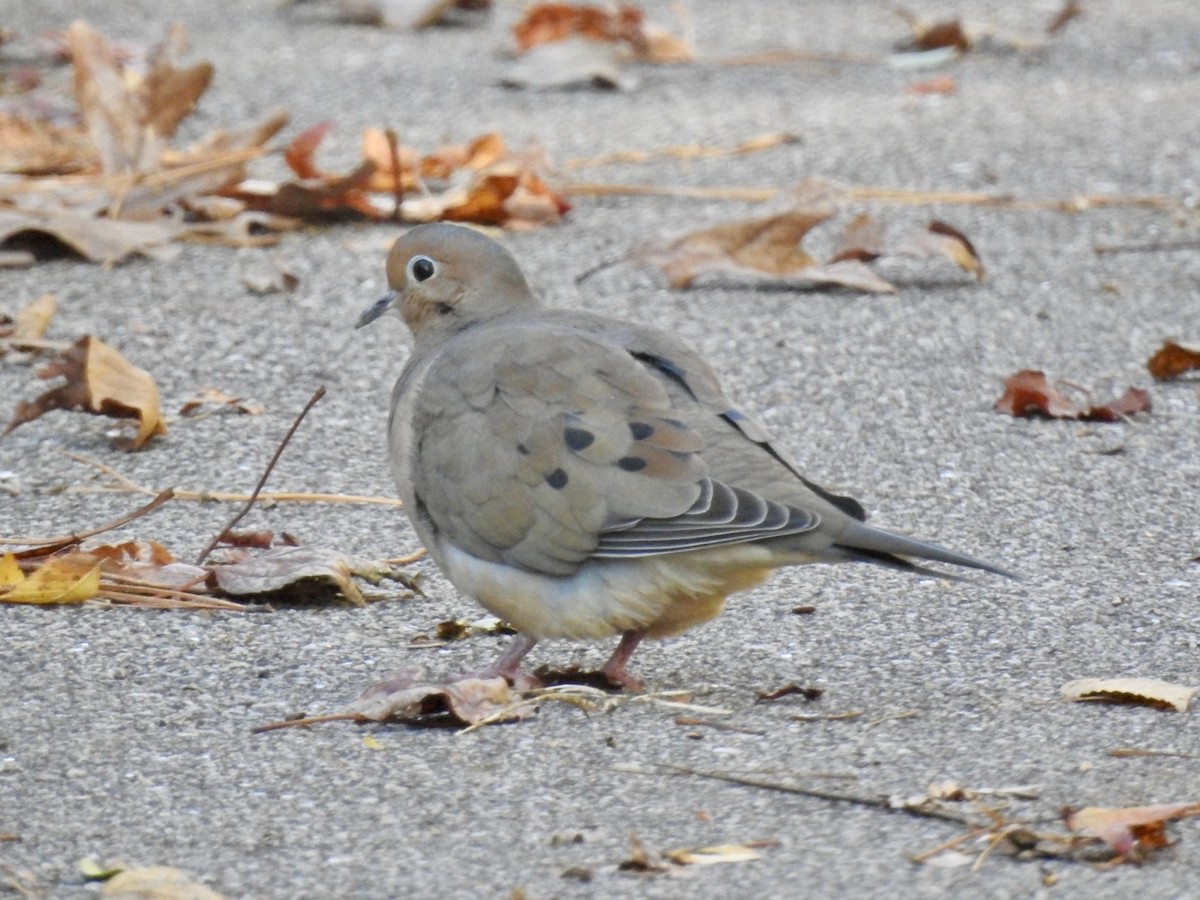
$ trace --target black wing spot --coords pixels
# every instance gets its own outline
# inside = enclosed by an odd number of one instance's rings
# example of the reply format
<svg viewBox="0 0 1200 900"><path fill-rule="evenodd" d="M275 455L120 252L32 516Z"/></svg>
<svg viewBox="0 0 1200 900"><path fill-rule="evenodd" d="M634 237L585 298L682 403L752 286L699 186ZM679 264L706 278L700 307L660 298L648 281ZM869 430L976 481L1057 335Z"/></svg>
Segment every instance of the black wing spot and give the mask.
<svg viewBox="0 0 1200 900"><path fill-rule="evenodd" d="M559 490L566 486L569 480L567 473L562 468L557 468L545 477L546 483L555 490Z"/></svg>
<svg viewBox="0 0 1200 900"><path fill-rule="evenodd" d="M656 369L677 383L694 398L695 394L687 383L685 370L670 359L650 353L642 352L636 352L631 354L636 359Z"/></svg>
<svg viewBox="0 0 1200 900"><path fill-rule="evenodd" d="M594 442L595 436L592 432L581 428L567 427L564 432L564 440L568 448L576 452L584 450Z"/></svg>
<svg viewBox="0 0 1200 900"><path fill-rule="evenodd" d="M522 443L517 443L517 449L520 454L524 456L528 456L530 452L528 448Z"/></svg>
<svg viewBox="0 0 1200 900"><path fill-rule="evenodd" d="M647 467L647 460L634 456L626 456L617 461L617 465L623 470L629 472L637 472Z"/></svg>
<svg viewBox="0 0 1200 900"><path fill-rule="evenodd" d="M630 422L629 427L633 439L639 441L644 440L654 434L655 429L652 425L642 422Z"/></svg>

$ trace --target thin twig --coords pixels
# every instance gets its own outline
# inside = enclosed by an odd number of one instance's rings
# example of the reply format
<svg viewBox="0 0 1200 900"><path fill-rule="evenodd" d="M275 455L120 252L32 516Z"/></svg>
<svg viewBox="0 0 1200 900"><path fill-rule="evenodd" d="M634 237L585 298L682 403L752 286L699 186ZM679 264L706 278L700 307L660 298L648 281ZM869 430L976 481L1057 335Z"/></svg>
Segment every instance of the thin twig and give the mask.
<svg viewBox="0 0 1200 900"><path fill-rule="evenodd" d="M308 502L385 505L402 508L403 502L396 498L361 495L352 495L304 492L266 492L258 494L257 499L264 502ZM118 484L114 487L97 487L75 486L66 488L67 493L137 493L154 495L161 492L133 481L107 464L86 455L67 451L61 451L70 458L97 469L113 478ZM245 493L210 491L198 491L174 488L172 497L177 500L201 502L245 502L253 495Z"/></svg>
<svg viewBox="0 0 1200 900"><path fill-rule="evenodd" d="M402 207L404 192L399 150L399 143L396 131L390 127L384 131L388 147L390 164L394 178L394 207L392 215L393 221L398 223L402 221Z"/></svg>
<svg viewBox="0 0 1200 900"><path fill-rule="evenodd" d="M1177 202L1163 195L1082 195L1065 198L1024 198L980 192L947 192L865 187L846 188L845 197L853 201L908 205L977 205L1022 211L1080 212L1100 208L1132 206L1156 208L1169 208ZM564 185L564 192L571 196L666 196L687 198L765 202L777 197L782 191L777 188L670 186L647 184L626 184L580 182Z"/></svg>
<svg viewBox="0 0 1200 900"><path fill-rule="evenodd" d="M311 409L326 394L326 387L320 386L309 399L278 446L252 493L243 506L213 538L209 544L199 555L195 563L196 567L202 565L212 551L226 534L248 513L285 449L301 423Z"/></svg>
<svg viewBox="0 0 1200 900"><path fill-rule="evenodd" d="M64 547L79 543L86 538L118 528L152 512L176 496L172 491L168 490L159 493L148 503L129 513L96 528L67 535L46 538L38 537L0 538L0 544L38 545L32 549L15 554L19 558L25 558L46 555Z"/></svg>
<svg viewBox="0 0 1200 900"><path fill-rule="evenodd" d="M374 721L364 714L351 712L352 713L337 713L292 719L266 724L252 729L251 733L263 733L282 729L316 724L333 721L352 721L363 724Z"/></svg>
<svg viewBox="0 0 1200 900"><path fill-rule="evenodd" d="M656 767L679 773L746 786L810 797L835 802L840 802L918 817L952 822L972 828L982 827L977 821L966 815L933 807L894 805L889 798L882 796L869 796L812 788L807 788L728 773L708 771L667 763L658 763Z"/></svg>

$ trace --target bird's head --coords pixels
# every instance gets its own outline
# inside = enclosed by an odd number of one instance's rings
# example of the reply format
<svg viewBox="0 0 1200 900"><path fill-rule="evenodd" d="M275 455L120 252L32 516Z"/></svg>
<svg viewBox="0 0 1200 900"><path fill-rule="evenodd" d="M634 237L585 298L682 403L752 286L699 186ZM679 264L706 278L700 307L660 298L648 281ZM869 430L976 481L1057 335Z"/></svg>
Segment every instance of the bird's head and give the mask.
<svg viewBox="0 0 1200 900"><path fill-rule="evenodd" d="M481 322L523 309L536 308L538 304L515 259L503 246L479 232L466 227L443 223L417 226L399 238L389 252L386 267L389 291L361 314L356 327L363 327L390 310L398 311L418 344L463 330Z"/></svg>

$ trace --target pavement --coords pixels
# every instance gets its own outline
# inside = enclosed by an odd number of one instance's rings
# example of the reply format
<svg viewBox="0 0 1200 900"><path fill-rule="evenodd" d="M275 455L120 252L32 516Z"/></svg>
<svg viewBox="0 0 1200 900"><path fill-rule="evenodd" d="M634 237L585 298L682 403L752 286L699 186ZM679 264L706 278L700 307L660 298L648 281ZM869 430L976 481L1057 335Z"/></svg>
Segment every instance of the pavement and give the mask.
<svg viewBox="0 0 1200 900"><path fill-rule="evenodd" d="M1200 883L1200 821L1170 825L1171 846L1140 867L988 856L979 866L931 867L910 859L964 833L958 824L677 773L664 764L870 797L912 797L945 780L978 790L1025 786L1037 800L991 795L955 807L979 817L985 804L1054 832L1061 807L1117 807L1199 800L1196 713L1063 702L1059 687L1077 676L1133 675L1200 683L1200 394L1195 380L1152 385L1144 362L1166 337L1200 343L1200 250L1095 253L1096 246L1196 241L1200 136L1200 6L1185 0L1140 4L1095 0L1041 53L971 53L949 69L917 72L850 60L736 67L703 62L777 48L882 57L904 28L881 4L689 2L701 63L641 69L635 92L518 92L497 85L507 63L495 53L522 5L503 1L487 28L398 33L334 23L322 7L142 0L33 4L3 0L0 24L27 33L85 18L111 36L153 42L169 20L188 24L196 57L214 61L217 79L190 126L197 134L284 107L294 115L288 135L325 118L337 123L321 160L348 166L363 126L392 125L406 144L428 149L498 128L513 145L536 139L556 161L677 145L729 146L770 131L793 131L801 142L745 157L617 163L582 171L591 182L786 188L811 175L860 186L1005 194L1030 199L1164 194L1170 209L1098 204L1073 213L966 204L865 206L896 225L942 217L972 237L989 272L981 284L947 266L894 267L902 289L887 296L710 286L678 293L627 257L643 240L753 213L745 201L641 196L580 197L562 225L503 237L549 304L605 311L673 329L705 350L743 406L756 410L813 479L862 499L876 524L934 540L1016 570L1021 582L981 576L955 584L852 565L783 571L706 627L638 651L633 666L655 693L681 689L727 716L627 701L604 713L548 703L530 720L476 731L337 723L256 735L250 729L288 716L336 711L389 669L416 664L447 674L487 663L505 639L483 636L429 650L410 645L445 619L483 614L422 562L427 596L352 606L282 608L268 615L85 608L0 608L0 833L0 896L95 897L78 859L179 867L226 897L1191 897ZM69 492L109 480L65 453L91 456L144 486L248 492L298 410L320 383L329 389L284 454L270 488L392 496L383 443L389 391L408 350L398 322L354 332L355 316L380 293L391 226L347 225L292 233L273 251L188 246L170 263L137 260L110 270L66 259L3 273L0 311L10 313L47 290L60 299L50 338L98 335L155 375L172 430L137 455L111 448L112 420L55 412L0 439L0 534L55 534L110 520L144 501L133 494ZM245 523L373 559L416 548L404 515L389 506L279 504L254 510ZM992 410L1004 376L1033 367L1112 397L1131 384L1151 389L1154 412L1129 424L1016 420ZM158 539L184 559L196 554L231 513L227 505L176 502L113 536ZM758 861L628 872L631 830L649 852L763 841ZM964 2L918 9L1035 32L1059 5ZM263 416L175 417L182 402L207 385L264 404ZM240 277L270 257L300 276L295 294L249 295ZM599 665L610 645L541 645L531 663ZM41 391L31 366L0 360L3 407ZM906 86L947 71L958 81L953 95L916 97ZM821 698L756 702L758 694L791 683L822 689ZM1194 755L1113 757L1119 747ZM672 22L667 3L650 3L654 18Z"/></svg>

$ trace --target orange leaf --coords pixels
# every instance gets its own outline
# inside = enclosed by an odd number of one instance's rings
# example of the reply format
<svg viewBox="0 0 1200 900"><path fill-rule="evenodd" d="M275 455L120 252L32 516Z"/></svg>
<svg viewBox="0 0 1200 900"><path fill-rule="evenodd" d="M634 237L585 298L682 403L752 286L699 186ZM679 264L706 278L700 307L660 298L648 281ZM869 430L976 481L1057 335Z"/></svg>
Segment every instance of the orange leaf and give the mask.
<svg viewBox="0 0 1200 900"><path fill-rule="evenodd" d="M1170 341L1165 341L1161 348L1151 357L1147 364L1148 371L1155 379L1162 380L1171 379L1190 371L1200 370L1200 347L1180 344Z"/></svg>
<svg viewBox="0 0 1200 900"><path fill-rule="evenodd" d="M1064 817L1067 827L1082 834L1100 838L1122 857L1137 857L1149 850L1168 845L1164 831L1166 822L1200 815L1200 803L1180 803L1142 807L1116 808L1089 807L1070 812Z"/></svg>

